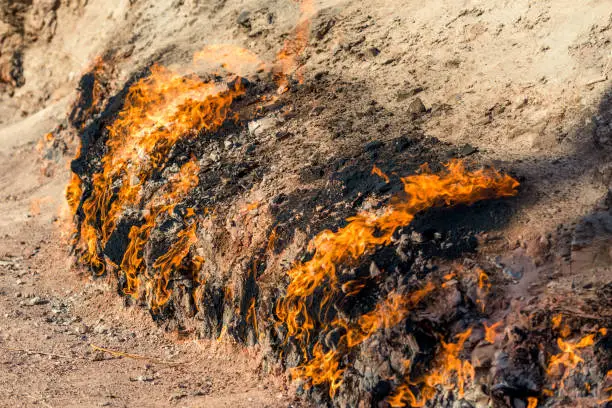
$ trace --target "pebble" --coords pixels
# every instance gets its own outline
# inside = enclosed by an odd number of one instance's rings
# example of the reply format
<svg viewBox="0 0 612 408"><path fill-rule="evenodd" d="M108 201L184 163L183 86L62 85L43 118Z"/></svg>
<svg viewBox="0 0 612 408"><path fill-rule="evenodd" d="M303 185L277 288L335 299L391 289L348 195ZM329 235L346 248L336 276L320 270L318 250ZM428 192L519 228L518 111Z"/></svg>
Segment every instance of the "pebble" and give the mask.
<svg viewBox="0 0 612 408"><path fill-rule="evenodd" d="M43 299L37 296L35 296L33 297L27 301L26 305L33 306L37 305L41 305L49 303L49 301L45 299Z"/></svg>
<svg viewBox="0 0 612 408"><path fill-rule="evenodd" d="M410 104L408 108L409 113L413 114L414 115L418 115L425 112L427 110L421 99L417 97Z"/></svg>

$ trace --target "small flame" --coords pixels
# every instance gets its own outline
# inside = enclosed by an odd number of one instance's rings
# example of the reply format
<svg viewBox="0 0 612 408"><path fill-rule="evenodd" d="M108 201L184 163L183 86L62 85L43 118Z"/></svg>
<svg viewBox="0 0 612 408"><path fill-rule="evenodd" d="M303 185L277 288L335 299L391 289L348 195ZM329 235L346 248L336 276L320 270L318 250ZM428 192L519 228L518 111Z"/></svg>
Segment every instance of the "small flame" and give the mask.
<svg viewBox="0 0 612 408"><path fill-rule="evenodd" d="M305 50L308 44L311 27L311 19L315 12L313 4L313 0L294 0L299 3L300 13L300 18L292 38L285 41L284 45L277 55L277 59L281 75L280 74L278 82L279 88L279 92L283 92L286 88L288 83L286 76L291 74L297 70L297 75L299 83L303 83L303 77L302 73L298 68L298 59Z"/></svg>
<svg viewBox="0 0 612 408"><path fill-rule="evenodd" d="M497 333L497 328L503 323L500 321L495 323L490 326L488 326L486 322L484 323L483 324L485 331L485 341L486 341L491 344L494 344L495 342L496 337Z"/></svg>
<svg viewBox="0 0 612 408"><path fill-rule="evenodd" d="M538 404L538 399L534 397L529 397L527 398L528 404L527 408L536 408Z"/></svg>
<svg viewBox="0 0 612 408"><path fill-rule="evenodd" d="M388 184L390 181L390 179L381 169L374 165L372 169L371 174L376 175L380 177Z"/></svg>
<svg viewBox="0 0 612 408"><path fill-rule="evenodd" d="M472 329L470 328L456 336L456 343L447 343L441 340L441 349L434 362L434 367L423 379L416 381L410 380L409 376L386 400L392 407L403 407L409 404L413 407L422 407L436 395L436 387L441 386L447 390L456 389L460 398L462 398L464 394L466 384L473 381L475 376L475 370L469 361L460 359L459 355L463 348L466 341L472 333ZM418 389L420 397L417 397L412 389Z"/></svg>
<svg viewBox="0 0 612 408"><path fill-rule="evenodd" d="M557 339L557 344L562 353L554 355L550 358L547 370L547 374L552 377L557 377L561 374L561 378L559 383L560 389L564 389L564 382L569 376L573 370L577 368L580 363L584 362L579 350L593 345L594 343L595 334L590 334L575 342L564 341L561 337Z"/></svg>
<svg viewBox="0 0 612 408"><path fill-rule="evenodd" d="M250 305L247 311L246 321L251 321L256 337L260 336L259 335L257 320L256 309L255 310L256 304L256 299L254 296L251 300Z"/></svg>
<svg viewBox="0 0 612 408"><path fill-rule="evenodd" d="M338 348L324 353L321 345L317 343L320 353L291 372L294 379L300 378L307 381L307 384L317 385L327 383L329 387L329 394L332 398L342 382L342 374L344 370L339 368L339 362L343 353L339 350L341 346L348 350L362 343L379 330L393 327L405 319L411 309L434 289L434 285L430 281L424 287L406 296L393 292L382 302L378 304L374 310L359 317L356 323L351 323L345 320L338 318L331 323L331 329L344 328L345 334L338 340Z"/></svg>

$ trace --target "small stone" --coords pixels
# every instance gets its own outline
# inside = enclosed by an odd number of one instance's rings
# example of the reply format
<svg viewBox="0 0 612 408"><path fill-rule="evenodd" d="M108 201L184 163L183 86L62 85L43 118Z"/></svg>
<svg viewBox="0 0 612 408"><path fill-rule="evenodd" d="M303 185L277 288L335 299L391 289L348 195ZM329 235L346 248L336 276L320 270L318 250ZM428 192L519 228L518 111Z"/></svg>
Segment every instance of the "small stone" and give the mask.
<svg viewBox="0 0 612 408"><path fill-rule="evenodd" d="M470 144L466 144L459 150L459 154L461 157L465 157L473 154L477 152L478 150L479 149L475 147Z"/></svg>
<svg viewBox="0 0 612 408"><path fill-rule="evenodd" d="M427 110L421 99L417 97L410 104L408 108L409 112L410 113L414 115L419 115L427 111Z"/></svg>
<svg viewBox="0 0 612 408"><path fill-rule="evenodd" d="M377 150L381 147L383 146L383 142L379 141L374 141L367 143L364 148L366 151L371 152Z"/></svg>
<svg viewBox="0 0 612 408"><path fill-rule="evenodd" d="M35 296L28 300L26 304L29 306L41 305L49 303L49 301L45 299L40 298L40 297Z"/></svg>
<svg viewBox="0 0 612 408"><path fill-rule="evenodd" d="M250 28L251 27L250 18L250 12L246 10L243 10L238 16L236 22L240 25L246 28Z"/></svg>
<svg viewBox="0 0 612 408"><path fill-rule="evenodd" d="M422 243L424 240L422 234L419 233L415 231L413 231L410 235L410 240L414 243Z"/></svg>
<svg viewBox="0 0 612 408"><path fill-rule="evenodd" d="M366 48L365 55L368 57L372 58L376 57L380 54L380 50L378 48L374 47L371 47L367 49Z"/></svg>

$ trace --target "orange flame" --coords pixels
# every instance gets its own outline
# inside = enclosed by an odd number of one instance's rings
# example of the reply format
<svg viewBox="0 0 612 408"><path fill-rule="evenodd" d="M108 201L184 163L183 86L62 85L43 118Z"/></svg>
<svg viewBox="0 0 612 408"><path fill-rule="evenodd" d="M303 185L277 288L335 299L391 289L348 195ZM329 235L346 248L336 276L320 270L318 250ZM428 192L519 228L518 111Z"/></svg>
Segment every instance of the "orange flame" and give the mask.
<svg viewBox="0 0 612 408"><path fill-rule="evenodd" d="M199 179L197 175L199 168L194 159L184 164L176 175L170 178L168 185L169 191L164 193L158 198L154 197L149 203L145 216L144 223L140 226L133 226L128 234L129 242L121 263L121 270L125 273L126 279L126 286L123 292L134 297L138 297L138 289L141 279L141 275L145 274L145 267L142 253L144 246L148 240L151 232L155 226L157 218L163 213L171 214L177 202L181 200L190 190L198 184ZM165 295L158 296L163 299Z"/></svg>
<svg viewBox="0 0 612 408"><path fill-rule="evenodd" d="M315 353L313 358L292 371L292 379L302 379L307 381L307 386L329 383L329 394L332 398L342 383L342 374L344 370L339 368L339 362L342 356L346 351L339 348L350 349L362 343L381 329L394 327L404 319L412 308L434 289L434 285L430 281L425 287L405 296L392 291L383 302L378 304L374 310L359 317L356 323L352 324L340 318L334 320L331 324L332 328L344 327L345 333L339 340L338 348L324 353L321 344L317 343L319 354Z"/></svg>
<svg viewBox="0 0 612 408"><path fill-rule="evenodd" d="M562 374L559 384L561 389L564 389L564 382L575 368L576 369L580 363L585 362L578 350L594 345L595 334L590 334L573 343L564 341L561 337L557 339L557 344L562 353L551 356L546 373L550 376L557 377Z"/></svg>
<svg viewBox="0 0 612 408"><path fill-rule="evenodd" d="M390 179L381 169L374 165L372 169L371 173L380 177L388 184L390 181Z"/></svg>
<svg viewBox="0 0 612 408"><path fill-rule="evenodd" d="M286 324L289 335L305 345L311 329L314 325L312 318L308 315L305 299L311 296L317 288L323 288L322 308L337 291L336 269L339 265L354 263L365 253L381 245L388 245L396 229L409 224L417 213L438 205L470 204L483 199L516 195L518 182L510 176L501 174L493 170L466 171L461 161L452 161L446 165L446 171L439 174L424 173L401 178L404 185L405 199L398 199L380 213L362 212L348 219L348 225L335 231L325 230L318 234L309 244L309 250L314 251L312 259L305 263L298 263L287 272L291 280L286 292L286 296L277 303L276 312L280 321Z"/></svg>
<svg viewBox="0 0 612 408"><path fill-rule="evenodd" d="M233 88L226 89L214 83L204 82L194 75L183 76L160 66L152 66L150 76L139 81L130 88L124 107L116 121L108 128L109 134L107 145L108 153L103 157L103 172L94 176L92 193L83 204L84 220L81 226L81 237L84 244L84 253L80 260L102 273L104 269L99 249L105 245L114 229L118 218L124 208L140 201L142 187L155 169L162 165L171 148L179 139L193 135L202 130L211 131L221 126L229 115L229 108L234 98L242 94L244 89L238 80ZM120 180L120 186L116 194L109 186Z"/></svg>
<svg viewBox="0 0 612 408"><path fill-rule="evenodd" d="M485 331L485 341L486 341L491 344L494 344L495 342L496 337L497 333L497 328L503 323L500 321L495 323L490 326L488 326L486 322L484 323L483 324Z"/></svg>
<svg viewBox="0 0 612 408"><path fill-rule="evenodd" d="M475 371L469 361L460 359L459 354L463 350L464 344L471 334L472 330L471 328L457 335L457 343L447 343L442 340L441 345L442 348L440 354L436 357L433 370L422 379L417 381L413 381L409 378L394 391L386 400L393 407L403 407L409 404L413 407L423 407L431 399L436 395L436 386L441 386L447 389L458 389L458 394L460 398L464 396L465 385L469 382L473 381L475 376ZM421 398L417 398L411 387L416 388L420 386L419 394Z"/></svg>
<svg viewBox="0 0 612 408"><path fill-rule="evenodd" d="M311 19L315 12L312 0L294 0L299 3L300 13L300 18L295 30L293 38L286 40L283 47L277 55L277 59L281 74L278 81L279 87L279 91L285 91L288 83L286 76L296 71L298 64L298 58L305 50L308 44L311 26ZM303 74L298 69L297 74L299 83L303 83Z"/></svg>
<svg viewBox="0 0 612 408"><path fill-rule="evenodd" d="M538 404L538 399L534 397L529 397L527 398L528 404L527 408L536 408Z"/></svg>
<svg viewBox="0 0 612 408"><path fill-rule="evenodd" d="M251 322L253 326L254 332L257 338L259 333L258 329L256 311L255 307L256 305L256 299L254 296L251 300L250 305L247 311L246 321L251 321Z"/></svg>

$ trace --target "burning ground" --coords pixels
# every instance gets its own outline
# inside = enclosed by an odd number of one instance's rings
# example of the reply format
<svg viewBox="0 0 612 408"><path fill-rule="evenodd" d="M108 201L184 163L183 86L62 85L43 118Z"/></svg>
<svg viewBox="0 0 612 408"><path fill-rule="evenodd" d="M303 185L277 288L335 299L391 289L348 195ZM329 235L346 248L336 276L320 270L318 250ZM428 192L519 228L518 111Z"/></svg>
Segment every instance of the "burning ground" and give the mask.
<svg viewBox="0 0 612 408"><path fill-rule="evenodd" d="M261 348L269 370L285 367L302 392L317 403L344 406L452 406L457 403L467 406L551 406L567 399L605 405L609 391L610 353L606 304L592 304L591 316L560 312L546 298L531 306L506 291L524 270L497 256L483 256L479 249L488 232L512 218L520 185L517 177L474 161L459 158L465 151L426 136L415 123L401 135L358 145L337 127L344 103L362 91L361 86L322 76L309 83L299 79L293 68L260 68L257 76L243 77L229 71L234 63L223 64L224 73L180 73L154 63L113 95L109 69L113 56L105 56L81 79L81 94L70 116L70 130L81 142L71 166L75 174L66 192L75 222L72 244L79 263L91 270L94 276L112 276L127 303L146 307L159 324L184 336L227 338ZM282 172L283 160L307 160L308 132L298 135L291 125L324 114L336 131L327 160L302 166L296 175ZM221 54L242 62L260 62L249 53L232 48L205 49L198 55ZM323 107L304 113L300 107L313 98L340 99L339 108ZM373 102L364 114L374 119L392 115ZM299 46L289 41L285 52L299 52Z"/></svg>
<svg viewBox="0 0 612 408"><path fill-rule="evenodd" d="M468 407L607 406L612 395L610 240L612 234L609 193L600 200L589 215L530 241L509 242L505 235L524 209L534 204L538 171L553 172L556 164L495 159L468 144L456 145L431 136L425 125L447 114L444 104L427 109L417 97L402 115L375 100L367 83L323 70L309 73L303 61L313 32L322 39L335 23L315 25L313 4L302 0L296 25L271 58L234 45L205 46L181 64L168 64L162 51L126 78L117 72L123 55L112 49L95 59L79 81L78 94L67 119L39 143L43 162L72 154L70 181L65 191L67 207L61 222L77 265L95 278L110 280L127 306L145 308L158 325L184 339L206 338L246 345L261 354L264 373L287 373L299 396L318 405L357 407ZM610 99L605 95L600 102L597 123L610 122ZM594 141L603 152L609 148L604 128ZM589 273L589 279L574 281L574 274ZM255 22L248 19L240 23L251 30Z"/></svg>

